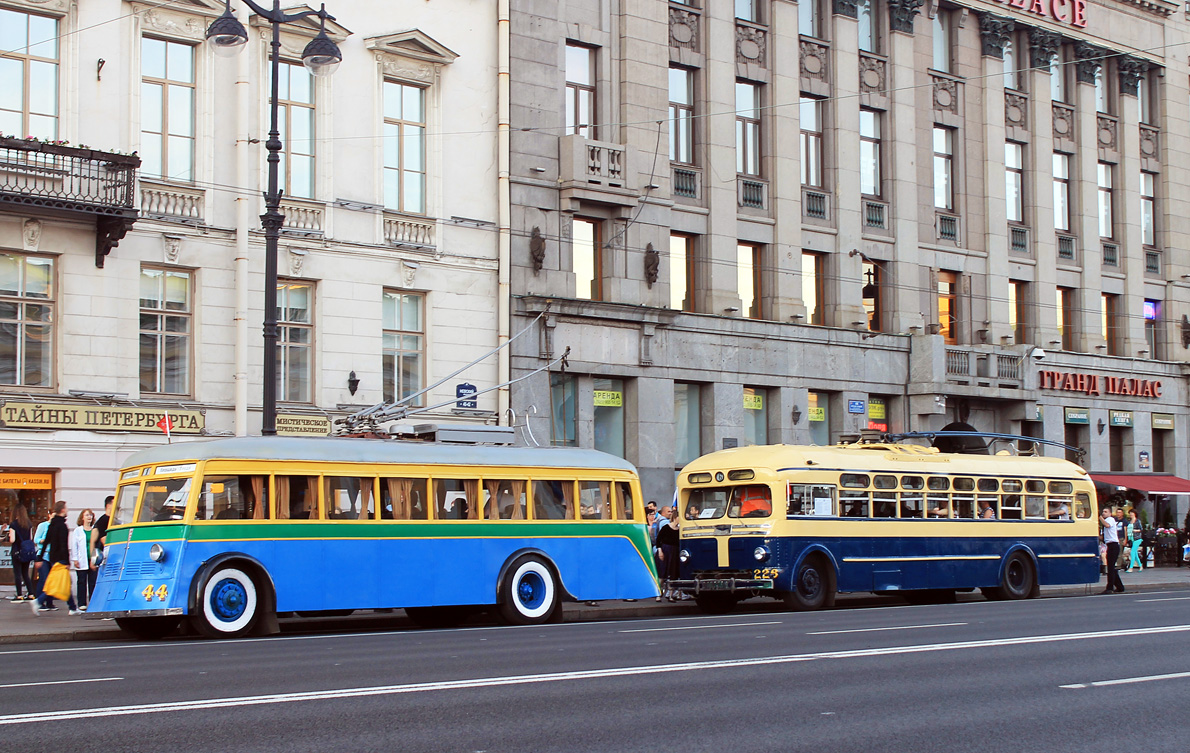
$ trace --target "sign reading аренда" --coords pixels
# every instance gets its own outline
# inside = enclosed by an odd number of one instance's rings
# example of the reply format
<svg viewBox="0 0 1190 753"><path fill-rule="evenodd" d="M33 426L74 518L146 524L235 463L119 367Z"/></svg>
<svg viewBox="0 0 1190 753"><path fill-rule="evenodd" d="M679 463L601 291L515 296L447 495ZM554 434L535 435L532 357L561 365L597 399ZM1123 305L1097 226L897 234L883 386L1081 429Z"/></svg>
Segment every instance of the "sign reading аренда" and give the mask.
<svg viewBox="0 0 1190 753"><path fill-rule="evenodd" d="M67 404L17 402L7 401L0 408L0 426L8 428L51 429L161 433L159 423L167 413L172 423L171 432L175 434L200 434L205 427L205 415L199 410L167 410L159 408L96 406Z"/></svg>

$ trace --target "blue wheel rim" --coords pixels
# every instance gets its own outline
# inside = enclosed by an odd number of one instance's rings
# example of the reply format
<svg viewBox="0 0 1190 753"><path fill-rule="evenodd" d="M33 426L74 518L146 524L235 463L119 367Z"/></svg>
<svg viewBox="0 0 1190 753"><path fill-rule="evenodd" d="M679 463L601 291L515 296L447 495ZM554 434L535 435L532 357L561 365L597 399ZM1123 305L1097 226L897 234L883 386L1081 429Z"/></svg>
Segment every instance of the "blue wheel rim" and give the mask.
<svg viewBox="0 0 1190 753"><path fill-rule="evenodd" d="M518 600L526 610L535 610L543 605L546 597L546 590L544 581L540 574L531 571L524 574L519 580L516 588Z"/></svg>
<svg viewBox="0 0 1190 753"><path fill-rule="evenodd" d="M243 615L247 607L247 593L242 584L236 579L226 578L217 583L211 592L210 603L213 613L221 620L229 622L234 621Z"/></svg>

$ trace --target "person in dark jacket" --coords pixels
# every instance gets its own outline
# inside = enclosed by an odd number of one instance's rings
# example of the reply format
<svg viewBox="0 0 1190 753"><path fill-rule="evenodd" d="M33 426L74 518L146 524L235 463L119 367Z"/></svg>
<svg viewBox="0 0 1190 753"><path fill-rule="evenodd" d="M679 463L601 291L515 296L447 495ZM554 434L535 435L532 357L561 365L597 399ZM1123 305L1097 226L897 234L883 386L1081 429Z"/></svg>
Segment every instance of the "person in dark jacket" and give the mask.
<svg viewBox="0 0 1190 753"><path fill-rule="evenodd" d="M30 571L32 557L35 553L32 543L32 524L24 504L18 504L12 512L12 520L8 529L11 548L11 558L16 594L11 600L16 601L29 601L34 599L32 578Z"/></svg>
<svg viewBox="0 0 1190 753"><path fill-rule="evenodd" d="M678 510L676 506L664 508L668 511L667 518L663 518L658 528L656 540L660 549L659 558L662 565L661 575L665 585L666 595L671 602L680 599L680 593L669 587L669 581L679 578L679 568L678 553L679 545Z"/></svg>
<svg viewBox="0 0 1190 753"><path fill-rule="evenodd" d="M62 564L69 568L69 533L66 521L67 503L59 499L53 507L45 542L46 577L55 564ZM34 614L40 616L40 612L54 610L53 599L43 591L37 600L32 605ZM80 614L72 593L68 598L68 605L71 615Z"/></svg>

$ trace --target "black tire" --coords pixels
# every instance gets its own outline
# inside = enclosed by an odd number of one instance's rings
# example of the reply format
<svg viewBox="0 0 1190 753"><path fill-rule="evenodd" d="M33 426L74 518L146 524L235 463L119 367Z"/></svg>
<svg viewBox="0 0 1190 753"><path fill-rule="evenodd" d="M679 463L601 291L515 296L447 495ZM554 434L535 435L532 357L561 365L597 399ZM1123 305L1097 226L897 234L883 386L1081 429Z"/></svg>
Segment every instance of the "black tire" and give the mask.
<svg viewBox="0 0 1190 753"><path fill-rule="evenodd" d="M703 613L710 614L725 614L733 611L737 603L735 596L727 592L709 592L705 593L696 594L694 598L697 606Z"/></svg>
<svg viewBox="0 0 1190 753"><path fill-rule="evenodd" d="M449 628L458 626L471 613L466 608L454 606L440 606L438 607L408 607L404 610L411 621L418 626L424 628Z"/></svg>
<svg viewBox="0 0 1190 753"><path fill-rule="evenodd" d="M139 640L157 640L168 636L176 632L183 619L179 616L153 616L151 617L128 617L115 619L116 624L122 631Z"/></svg>
<svg viewBox="0 0 1190 753"><path fill-rule="evenodd" d="M538 557L527 555L517 559L507 570L498 590L498 604L501 617L508 623L516 625L541 624L550 620L559 605L560 597L560 586L552 568Z"/></svg>
<svg viewBox="0 0 1190 753"><path fill-rule="evenodd" d="M1010 600L1019 600L1026 599L1033 595L1036 584L1036 575L1034 566L1031 559L1024 552L1016 551L1009 556L1004 565L1001 584L999 589L1003 599Z"/></svg>
<svg viewBox="0 0 1190 753"><path fill-rule="evenodd" d="M259 618L263 595L252 576L236 565L227 565L219 568L210 575L199 592L195 611L191 618L194 627L202 635L209 638L232 638L244 636L254 627Z"/></svg>
<svg viewBox="0 0 1190 753"><path fill-rule="evenodd" d="M789 608L798 611L814 611L834 602L834 574L830 567L820 555L809 556L799 565L793 581L793 590L782 594L782 599Z"/></svg>
<svg viewBox="0 0 1190 753"><path fill-rule="evenodd" d="M911 604L917 605L934 604L944 604L955 603L957 600L956 591L952 589L924 589L920 590L911 590L903 592L904 599Z"/></svg>

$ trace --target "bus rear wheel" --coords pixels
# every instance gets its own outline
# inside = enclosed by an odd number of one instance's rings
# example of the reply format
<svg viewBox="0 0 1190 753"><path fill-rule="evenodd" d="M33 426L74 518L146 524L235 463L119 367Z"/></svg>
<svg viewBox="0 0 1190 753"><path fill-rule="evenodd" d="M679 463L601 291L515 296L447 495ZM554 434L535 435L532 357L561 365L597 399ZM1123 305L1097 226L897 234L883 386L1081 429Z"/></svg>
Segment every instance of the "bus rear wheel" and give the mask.
<svg viewBox="0 0 1190 753"><path fill-rule="evenodd" d="M221 567L211 574L201 590L196 611L192 618L195 629L202 635L209 638L233 638L245 635L253 628L259 615L260 601L256 584L252 577L236 566Z"/></svg>
<svg viewBox="0 0 1190 753"><path fill-rule="evenodd" d="M814 555L806 558L799 566L795 574L792 590L783 594L782 599L789 608L799 611L813 611L834 603L834 584L833 573L821 556Z"/></svg>
<svg viewBox="0 0 1190 753"><path fill-rule="evenodd" d="M1008 600L1017 600L1026 599L1032 596L1035 588L1036 576L1033 564L1029 557L1022 552L1018 551L1011 554L1004 565L1002 580L999 589L1000 598Z"/></svg>
<svg viewBox="0 0 1190 753"><path fill-rule="evenodd" d="M168 636L175 632L181 623L182 617L164 616L154 616L150 617L115 618L116 625L124 632L139 640L157 640Z"/></svg>
<svg viewBox="0 0 1190 753"><path fill-rule="evenodd" d="M539 624L547 622L559 605L559 591L556 578L550 567L538 557L526 556L518 559L509 567L500 586L498 603L501 616L507 623L516 625Z"/></svg>

